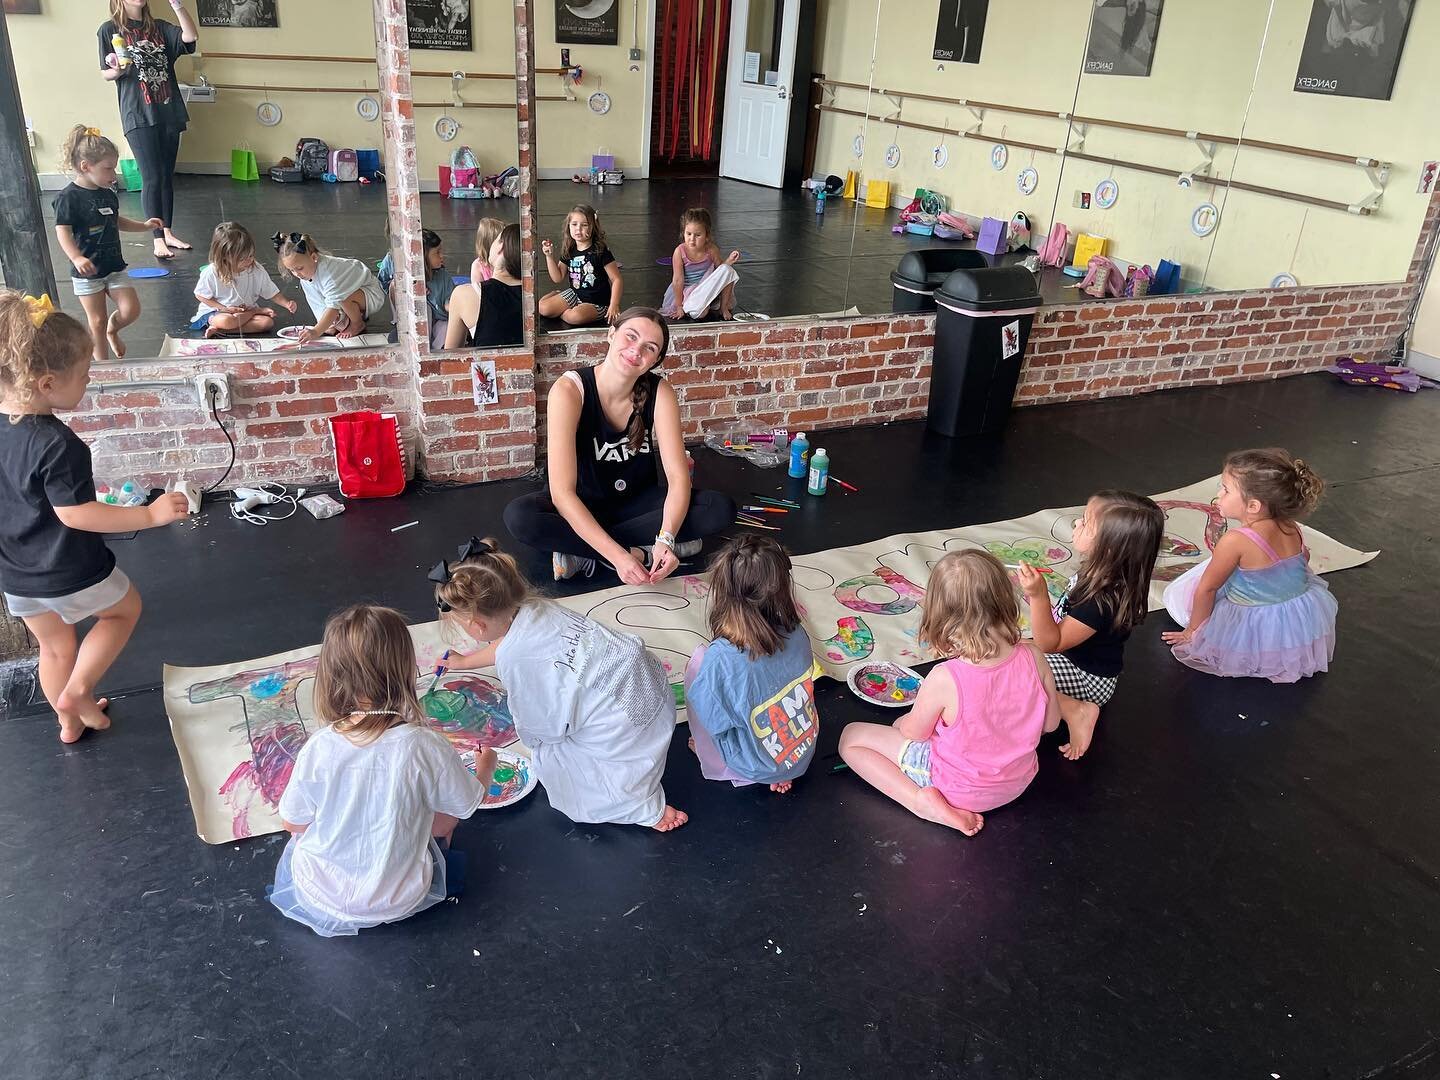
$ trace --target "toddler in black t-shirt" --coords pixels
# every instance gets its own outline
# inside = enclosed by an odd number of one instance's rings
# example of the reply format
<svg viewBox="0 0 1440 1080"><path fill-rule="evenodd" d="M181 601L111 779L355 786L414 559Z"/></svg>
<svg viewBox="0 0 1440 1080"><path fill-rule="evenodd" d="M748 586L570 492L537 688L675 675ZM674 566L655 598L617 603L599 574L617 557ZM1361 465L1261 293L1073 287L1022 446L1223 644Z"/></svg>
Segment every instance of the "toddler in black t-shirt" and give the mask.
<svg viewBox="0 0 1440 1080"><path fill-rule="evenodd" d="M541 243L550 279L563 287L540 297L538 311L541 316L560 319L570 326L583 326L603 319L608 324L615 325L620 312L623 283L619 265L608 248L605 233L592 206L581 204L572 208L566 219L565 232L557 258L554 244L547 239Z"/></svg>
<svg viewBox="0 0 1440 1080"><path fill-rule="evenodd" d="M1022 564L1016 574L1027 599L1034 642L1044 649L1058 689L1061 716L1067 724L1070 740L1059 748L1069 760L1076 760L1089 748L1101 708L1114 694L1123 665L1123 649L1132 629L1146 618L1149 588L1165 525L1164 511L1150 498L1125 491L1107 490L1092 495L1074 529L1072 543L1083 564L1052 611L1045 579L1033 567Z"/></svg>
<svg viewBox="0 0 1440 1080"><path fill-rule="evenodd" d="M139 318L140 305L135 289L122 279L114 280L127 268L120 246L120 230L139 231L160 227L159 218L140 222L121 216L114 188L119 155L117 147L96 129L77 124L71 131L62 149L62 162L75 178L53 201L58 242L72 263L72 286L88 318L95 361L103 363L111 357L122 358L126 350L118 332ZM109 312L108 300L114 300L115 312Z"/></svg>
<svg viewBox="0 0 1440 1080"><path fill-rule="evenodd" d="M171 523L186 514L186 496L171 492L147 507L118 507L97 502L89 449L53 412L75 408L85 393L89 380L91 341L81 323L54 310L47 296L38 300L0 289L0 584L10 614L23 620L40 645L39 677L45 696L57 713L63 742L76 742L87 728L108 728L105 699L95 700L94 689L127 642L140 614L140 598L102 539L103 533L134 531ZM75 624L93 616L97 622L78 644Z"/></svg>

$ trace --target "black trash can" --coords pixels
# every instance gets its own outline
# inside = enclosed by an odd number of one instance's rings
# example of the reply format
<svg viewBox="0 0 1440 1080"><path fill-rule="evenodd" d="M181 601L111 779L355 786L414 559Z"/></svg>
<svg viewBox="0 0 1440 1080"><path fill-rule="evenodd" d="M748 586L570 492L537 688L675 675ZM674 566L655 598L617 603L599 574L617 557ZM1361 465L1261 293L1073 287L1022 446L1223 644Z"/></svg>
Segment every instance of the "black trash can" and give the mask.
<svg viewBox="0 0 1440 1080"><path fill-rule="evenodd" d="M906 253L890 276L892 287L892 313L936 311L935 291L951 273L957 270L982 268L988 265L986 255L972 249L948 248L938 248L912 251Z"/></svg>
<svg viewBox="0 0 1440 1080"><path fill-rule="evenodd" d="M1036 277L1020 264L997 267L959 270L949 275L934 295L938 307L927 423L931 430L946 436L965 436L993 432L1002 428L1008 418L1034 317L1042 303Z"/></svg>

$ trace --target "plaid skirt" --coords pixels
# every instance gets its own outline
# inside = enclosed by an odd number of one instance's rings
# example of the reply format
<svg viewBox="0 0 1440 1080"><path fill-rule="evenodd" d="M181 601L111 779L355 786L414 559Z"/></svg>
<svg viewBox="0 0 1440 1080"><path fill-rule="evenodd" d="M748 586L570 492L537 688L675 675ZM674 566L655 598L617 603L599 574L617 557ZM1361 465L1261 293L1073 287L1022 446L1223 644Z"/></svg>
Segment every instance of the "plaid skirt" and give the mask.
<svg viewBox="0 0 1440 1080"><path fill-rule="evenodd" d="M1118 676L1100 676L1085 671L1077 666L1065 654L1045 654L1051 670L1059 693L1080 700L1091 702L1099 706L1105 705L1112 697L1118 684Z"/></svg>

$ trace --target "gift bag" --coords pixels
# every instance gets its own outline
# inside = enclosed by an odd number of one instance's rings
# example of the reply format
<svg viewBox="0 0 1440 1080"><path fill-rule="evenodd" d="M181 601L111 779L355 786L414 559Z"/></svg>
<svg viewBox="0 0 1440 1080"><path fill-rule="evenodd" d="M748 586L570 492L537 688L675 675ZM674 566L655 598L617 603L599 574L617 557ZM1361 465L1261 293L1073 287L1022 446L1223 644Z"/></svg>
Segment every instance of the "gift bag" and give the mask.
<svg viewBox="0 0 1440 1080"><path fill-rule="evenodd" d="M120 164L125 190L129 192L138 192L142 190L142 178L138 163L135 159L126 158L121 160Z"/></svg>
<svg viewBox="0 0 1440 1080"><path fill-rule="evenodd" d="M865 205L869 207L885 209L889 207L890 195L890 182L886 181L871 180L867 183Z"/></svg>
<svg viewBox="0 0 1440 1080"><path fill-rule="evenodd" d="M446 165L439 165L438 172L439 192L442 198L449 196L452 188L452 170L450 166Z"/></svg>
<svg viewBox="0 0 1440 1080"><path fill-rule="evenodd" d="M1181 286L1181 266L1169 260L1162 260L1155 272L1149 291L1150 295L1165 295L1177 293Z"/></svg>
<svg viewBox="0 0 1440 1080"><path fill-rule="evenodd" d="M853 200L856 199L859 179L859 173L854 170L848 170L846 176L845 181L841 193L841 198Z"/></svg>
<svg viewBox="0 0 1440 1080"><path fill-rule="evenodd" d="M1106 256L1108 252L1108 238L1083 233L1077 238L1073 264L1075 267L1088 268L1091 259L1097 256Z"/></svg>
<svg viewBox="0 0 1440 1080"><path fill-rule="evenodd" d="M373 181L381 169L381 163L380 152L375 149L358 149L356 153L358 174L361 178Z"/></svg>
<svg viewBox="0 0 1440 1080"><path fill-rule="evenodd" d="M976 250L991 255L1002 255L1008 250L1008 223L999 219L988 217L983 219L976 245Z"/></svg>
<svg viewBox="0 0 1440 1080"><path fill-rule="evenodd" d="M402 493L406 484L405 464L397 417L393 414L363 411L336 415L329 420L333 437L337 475L341 494L348 498L392 497Z"/></svg>
<svg viewBox="0 0 1440 1080"><path fill-rule="evenodd" d="M238 181L252 182L260 180L257 161L254 151L247 148L233 148L231 155L231 178Z"/></svg>

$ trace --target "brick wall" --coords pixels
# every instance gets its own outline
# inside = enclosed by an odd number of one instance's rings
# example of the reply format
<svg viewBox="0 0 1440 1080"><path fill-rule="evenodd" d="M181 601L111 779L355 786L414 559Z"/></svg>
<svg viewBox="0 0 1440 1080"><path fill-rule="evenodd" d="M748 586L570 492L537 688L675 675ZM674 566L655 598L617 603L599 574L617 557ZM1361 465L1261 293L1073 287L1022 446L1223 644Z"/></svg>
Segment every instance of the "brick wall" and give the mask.
<svg viewBox="0 0 1440 1080"><path fill-rule="evenodd" d="M368 407L399 414L420 471L434 479L470 482L524 474L543 450L544 395L562 371L597 361L607 351L602 330L535 339L533 115L531 0L514 0L526 347L483 354L496 361L500 404L477 409L471 397L470 364L480 354L431 354L426 334L419 201L404 0L374 0L391 231L397 270L399 344L374 353L285 354L235 363L211 359L124 364L96 369L96 383L190 377L218 367L231 373L235 410L226 416L239 444L238 461L226 486L263 479L303 482L334 477L326 417L333 412ZM1388 354L1416 292L1422 255L1440 216L1440 194L1436 194L1422 229L1407 283L1393 285L1316 288L1154 299L1045 309L1034 328L1017 398L1019 404L1113 396L1178 386L1268 378L1321 368L1344 353ZM687 440L728 426L778 424L809 431L925 415L934 316L901 315L677 329L665 371L679 393ZM156 484L184 473L205 484L220 474L229 448L188 387L92 393L71 422L93 445L100 477L132 475Z"/></svg>

